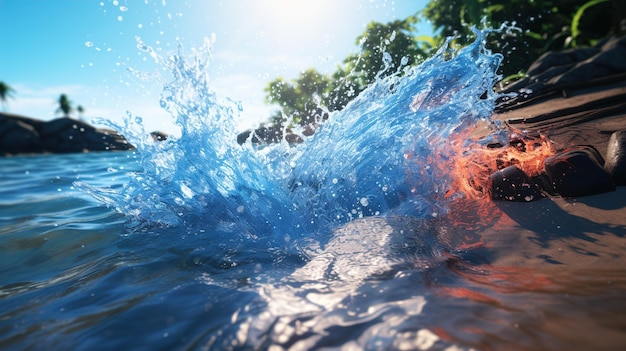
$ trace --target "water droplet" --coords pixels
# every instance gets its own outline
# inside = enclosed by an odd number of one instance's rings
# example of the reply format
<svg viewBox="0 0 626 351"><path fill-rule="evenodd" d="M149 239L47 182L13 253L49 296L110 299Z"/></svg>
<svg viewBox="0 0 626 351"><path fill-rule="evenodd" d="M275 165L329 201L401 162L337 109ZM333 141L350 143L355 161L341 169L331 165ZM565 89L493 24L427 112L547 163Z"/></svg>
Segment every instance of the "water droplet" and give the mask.
<svg viewBox="0 0 626 351"><path fill-rule="evenodd" d="M85 44L86 47L92 47L94 45L93 42L89 41L86 41Z"/></svg>
<svg viewBox="0 0 626 351"><path fill-rule="evenodd" d="M359 201L360 203L363 207L367 207L369 205L369 201L366 197L362 197Z"/></svg>
<svg viewBox="0 0 626 351"><path fill-rule="evenodd" d="M117 20L121 22L122 20L123 22L123 17L122 16L118 16L117 19Z"/></svg>
<svg viewBox="0 0 626 351"><path fill-rule="evenodd" d="M129 9L125 6L120 6L119 9L121 12L127 12L128 10Z"/></svg>

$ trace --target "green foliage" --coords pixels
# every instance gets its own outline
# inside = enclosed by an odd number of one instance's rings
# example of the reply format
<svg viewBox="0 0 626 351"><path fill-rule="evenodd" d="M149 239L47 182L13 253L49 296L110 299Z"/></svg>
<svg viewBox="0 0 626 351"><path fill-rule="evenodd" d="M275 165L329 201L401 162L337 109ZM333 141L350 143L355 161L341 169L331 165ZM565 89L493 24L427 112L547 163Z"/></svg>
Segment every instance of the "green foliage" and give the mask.
<svg viewBox="0 0 626 351"><path fill-rule="evenodd" d="M519 29L495 33L487 37L487 46L493 50L504 54L505 60L499 73L508 76L523 71L535 60L546 51L593 44L595 40L605 36L616 29L611 27L611 16L617 16L611 11L609 0L448 0L431 0L420 14L432 23L441 38L456 35L455 45L464 45L473 39L468 25L478 25L482 23L491 28L499 28L504 24L511 25ZM624 0L611 0L615 3Z"/></svg>
<svg viewBox="0 0 626 351"><path fill-rule="evenodd" d="M591 7L596 7L595 5L600 5L608 4L610 0L591 0L586 3L579 8L574 15L571 22L571 35L567 43L574 47L578 46L579 43L584 43L584 32L583 25L584 15L592 11ZM595 40L593 39L586 39L589 41L588 44L594 44ZM593 16L594 18L598 18L597 16ZM598 8L603 6L597 6Z"/></svg>
<svg viewBox="0 0 626 351"><path fill-rule="evenodd" d="M371 22L356 41L360 52L348 56L332 74L325 76L312 69L305 70L296 80L288 81L280 77L269 83L264 91L268 94L265 102L278 105L282 110L272 117L274 125L282 125L289 119L294 123L307 124L319 117L322 109L330 111L340 110L377 78L397 73L401 74L404 67L416 64L432 54L448 37L454 37L450 45L457 48L466 45L475 39L470 26L504 29L491 32L486 38L487 47L504 55L505 59L499 72L507 80L513 80L523 76L525 71L539 56L548 51L594 44L597 40L611 33L618 33L622 30L620 26L625 17L626 7L624 0L431 0L422 11L404 20L397 20L386 24ZM415 28L420 19L428 20L437 34L433 37L417 35Z"/></svg>
<svg viewBox="0 0 626 351"><path fill-rule="evenodd" d="M281 76L266 85L265 91L268 95L266 97L266 102L277 104L281 107L282 111L275 115L272 119L274 125L283 125L286 121L285 115L290 117L294 123L307 124L314 122L316 118L319 114L318 111L322 105L322 101L325 96L325 92L330 83L329 78L311 68L301 73L298 79L291 82L286 81Z"/></svg>
<svg viewBox="0 0 626 351"><path fill-rule="evenodd" d="M0 81L0 101L2 104L3 108L6 108L6 106L8 98L12 97L12 93L14 92L14 89L4 82Z"/></svg>
<svg viewBox="0 0 626 351"><path fill-rule="evenodd" d="M404 67L413 65L420 62L429 55L436 46L436 42L432 37L422 36L416 36L414 27L418 20L417 17L410 17L402 21L398 20L385 24L370 22L363 34L358 37L356 41L360 49L359 53L348 56L332 76L326 107L330 110L340 110L378 77L384 77L399 71Z"/></svg>
<svg viewBox="0 0 626 351"><path fill-rule="evenodd" d="M70 113L72 113L74 109L71 102L65 94L61 94L58 100L59 107L56 111L56 113L62 112L60 113L62 113L64 117L69 117Z"/></svg>
<svg viewBox="0 0 626 351"><path fill-rule="evenodd" d="M382 77L398 72L404 67L422 61L438 45L434 38L425 36L416 37L414 27L417 22L417 17L410 17L402 21L398 20L385 24L370 22L365 31L356 40L360 52L348 56L338 68L330 75L323 75L313 69L306 70L295 80L287 81L280 76L266 86L266 102L277 105L282 109L271 118L274 125L282 125L289 119L295 123L303 125L317 121L323 114L323 110L340 110L378 77Z"/></svg>

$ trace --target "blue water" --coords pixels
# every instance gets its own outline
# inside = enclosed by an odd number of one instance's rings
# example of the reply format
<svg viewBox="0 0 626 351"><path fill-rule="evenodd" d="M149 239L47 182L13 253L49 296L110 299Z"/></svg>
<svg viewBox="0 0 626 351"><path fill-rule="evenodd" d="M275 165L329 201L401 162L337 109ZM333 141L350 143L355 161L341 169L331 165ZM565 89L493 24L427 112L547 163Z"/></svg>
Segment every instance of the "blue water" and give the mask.
<svg viewBox="0 0 626 351"><path fill-rule="evenodd" d="M182 48L163 65L174 76L172 81L165 85L161 103L181 128L183 135L160 145L146 144L140 117L129 116L126 126L115 126L140 147L143 173L134 175L122 191L113 193L91 188L86 190L138 223L164 226L194 226L227 221L237 223L236 232L243 231L266 240L281 242L286 235L297 238L310 235L311 231L331 229L354 218L390 213L430 216L446 209L441 197L451 182L447 173L428 168L429 158L443 154L452 158L448 136L455 131L491 117L497 95L491 90L497 79L495 72L502 59L502 55L489 53L482 45L482 32L476 42L448 58L449 50L445 46L436 55L417 67L387 67L396 74L379 79L342 111L335 113L311 139L295 147L287 147L285 143L260 151L249 145L239 146L236 141L237 132L234 124L241 106L216 96L212 91L206 69L210 59L210 45L187 60ZM413 204L399 209L404 202Z"/></svg>
<svg viewBox="0 0 626 351"><path fill-rule="evenodd" d="M237 144L234 123L243 106L213 93L207 75L210 45L188 55L182 50L162 63L174 78L165 85L161 104L181 128L181 135L158 144L145 139L140 116L129 115L127 125L117 126L139 149L133 152L30 156L0 159L0 345L2 349L78 350L273 349L403 349L409 350L510 349L570 349L584 346L617 349L625 341L624 322L626 282L623 267L580 276L574 272L553 275L518 267L505 269L492 267L489 263L504 252L482 245L479 233L456 225L473 220L490 226L492 217L459 218L452 204L465 200L466 207L479 206L460 192L449 192L454 180L447 163L456 156L450 140L472 125L490 118L497 95L491 91L501 57L483 48L480 35L474 44L457 52L445 48L418 68L388 67L398 73L377 81L343 111L334 113L316 134L295 147L286 143L263 147Z"/></svg>

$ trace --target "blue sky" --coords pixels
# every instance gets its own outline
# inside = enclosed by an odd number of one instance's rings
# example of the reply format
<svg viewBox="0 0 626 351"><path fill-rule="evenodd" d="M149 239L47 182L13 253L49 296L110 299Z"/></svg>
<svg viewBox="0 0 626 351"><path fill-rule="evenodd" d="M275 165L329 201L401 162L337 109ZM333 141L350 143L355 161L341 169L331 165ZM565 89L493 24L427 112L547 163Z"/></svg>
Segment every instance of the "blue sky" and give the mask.
<svg viewBox="0 0 626 351"><path fill-rule="evenodd" d="M428 0L191 0L187 1L157 0L0 0L0 80L8 84L15 90L6 110L10 112L47 120L55 118L56 100L61 93L67 94L75 106L80 105L85 109L84 118L103 117L119 123L127 112L143 117L147 130L167 130L172 127L170 115L159 107L160 84L131 74L130 70L151 74L159 71L160 67L150 56L137 48L137 37L162 56L175 51L179 41L187 52L202 45L204 38L216 36L209 72L213 88L218 95L240 101L244 107L240 129L254 126L267 119L274 107L265 105L263 87L279 75L287 79L296 78L302 70L312 67L329 74L349 54L357 50L355 39L370 21L386 22L406 18L424 7ZM419 28L419 34L431 35L431 26L424 22Z"/></svg>

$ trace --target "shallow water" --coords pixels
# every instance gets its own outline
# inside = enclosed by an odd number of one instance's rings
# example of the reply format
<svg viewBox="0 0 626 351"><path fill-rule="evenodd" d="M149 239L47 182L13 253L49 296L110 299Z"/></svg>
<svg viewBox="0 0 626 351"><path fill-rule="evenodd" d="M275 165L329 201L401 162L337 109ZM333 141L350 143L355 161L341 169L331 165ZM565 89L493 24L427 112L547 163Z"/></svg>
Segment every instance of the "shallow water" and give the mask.
<svg viewBox="0 0 626 351"><path fill-rule="evenodd" d="M489 92L501 57L484 50L479 39L476 44L452 56L441 53L423 65L377 82L300 146L281 144L260 149L237 145L233 125L240 106L212 95L204 69L207 62L202 50L189 61L182 52L163 62L175 78L165 86L162 104L181 127L182 135L159 145L143 139L140 120L133 115L121 129L140 149L135 152L0 158L0 346L7 349L316 349L320 348L450 350L466 349L499 350L621 349L626 343L626 272L623 268L626 226L622 218L611 218L611 211L626 206L617 192L616 208L604 209L593 203L546 199L533 203L495 204L484 198L473 198L453 187L456 180L451 161L460 156L454 145L473 145L474 139L457 139L470 127L490 117L496 95ZM593 210L599 213L595 221L583 216Z"/></svg>

